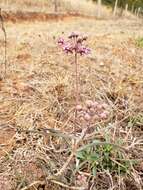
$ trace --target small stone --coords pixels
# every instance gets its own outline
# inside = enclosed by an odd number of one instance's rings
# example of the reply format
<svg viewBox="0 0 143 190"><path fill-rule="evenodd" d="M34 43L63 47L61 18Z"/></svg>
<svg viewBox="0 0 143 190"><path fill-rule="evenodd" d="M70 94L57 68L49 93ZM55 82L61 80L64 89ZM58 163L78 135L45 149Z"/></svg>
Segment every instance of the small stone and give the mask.
<svg viewBox="0 0 143 190"><path fill-rule="evenodd" d="M104 63L102 62L100 62L100 66L104 66Z"/></svg>

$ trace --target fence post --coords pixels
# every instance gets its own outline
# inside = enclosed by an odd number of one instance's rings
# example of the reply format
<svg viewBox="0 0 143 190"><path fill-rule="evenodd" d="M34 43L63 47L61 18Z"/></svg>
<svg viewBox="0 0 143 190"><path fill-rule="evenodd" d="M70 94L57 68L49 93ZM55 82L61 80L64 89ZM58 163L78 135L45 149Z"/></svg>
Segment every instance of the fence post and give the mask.
<svg viewBox="0 0 143 190"><path fill-rule="evenodd" d="M115 3L113 12L113 16L115 16L117 11L118 1L119 0L116 0Z"/></svg>
<svg viewBox="0 0 143 190"><path fill-rule="evenodd" d="M57 0L54 0L54 11L57 12L58 10L58 4Z"/></svg>
<svg viewBox="0 0 143 190"><path fill-rule="evenodd" d="M98 10L97 17L100 18L101 16L101 4L102 4L101 0L98 0Z"/></svg>
<svg viewBox="0 0 143 190"><path fill-rule="evenodd" d="M125 9L125 14L127 14L128 10L128 4L126 4Z"/></svg>

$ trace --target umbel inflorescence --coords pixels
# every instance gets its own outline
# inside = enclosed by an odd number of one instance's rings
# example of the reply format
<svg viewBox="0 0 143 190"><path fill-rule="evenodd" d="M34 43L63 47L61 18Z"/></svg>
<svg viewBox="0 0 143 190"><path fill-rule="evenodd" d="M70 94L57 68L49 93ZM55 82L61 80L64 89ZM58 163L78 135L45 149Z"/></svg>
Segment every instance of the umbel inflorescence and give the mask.
<svg viewBox="0 0 143 190"><path fill-rule="evenodd" d="M63 39L65 38L60 38L58 41L58 43L61 47L65 53L71 53L71 54L75 53L81 55L86 55L90 53L92 51L83 43L87 40L87 36L81 35L80 34L76 32L72 32L68 37L68 40Z"/></svg>
<svg viewBox="0 0 143 190"><path fill-rule="evenodd" d="M68 40L63 39L65 38L60 38L58 41L58 43L65 53L69 54L73 54L74 58L75 72L75 95L76 99L75 114L76 121L80 121L81 124L82 122L82 121L87 123L92 121L96 121L103 120L107 119L107 118L109 114L108 109L108 105L104 103L96 102L90 101L92 100L87 100L84 104L84 105L79 104L79 94L80 96L79 87L79 78L80 72L79 74L78 59L78 55L81 56L91 53L91 50L85 44L86 39L87 41L87 36L83 35L80 35L80 34L76 32L72 32L68 37Z"/></svg>
<svg viewBox="0 0 143 190"><path fill-rule="evenodd" d="M78 113L78 117L79 121L84 121L88 122L94 120L94 121L103 120L107 119L107 118L109 115L109 110L108 112L109 108L108 105L105 103L103 103L95 101L88 100L83 104L85 105L78 105L77 104L76 109Z"/></svg>
<svg viewBox="0 0 143 190"><path fill-rule="evenodd" d="M89 54L91 51L85 44L86 39L87 41L87 36L79 34L78 32L72 32L68 37L68 38L66 41L64 38L60 38L58 41L58 43L65 53L70 54L68 53L73 54L73 61L75 69L74 71L75 73L75 104L78 105L79 100L80 96L80 92L79 88L80 82L80 75L78 63L78 55L81 56ZM75 117L77 117L77 112L75 109Z"/></svg>

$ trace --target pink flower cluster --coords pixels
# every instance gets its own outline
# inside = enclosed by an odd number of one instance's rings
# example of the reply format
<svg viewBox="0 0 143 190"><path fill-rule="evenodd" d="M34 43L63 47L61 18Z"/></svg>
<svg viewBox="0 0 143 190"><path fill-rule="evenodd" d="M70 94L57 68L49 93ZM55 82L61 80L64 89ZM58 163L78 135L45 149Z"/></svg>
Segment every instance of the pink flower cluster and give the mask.
<svg viewBox="0 0 143 190"><path fill-rule="evenodd" d="M109 113L108 109L108 105L104 103L94 102L90 100L88 100L86 101L84 106L80 105L77 105L76 108L78 115L79 119L83 121L89 122L93 120L104 120L108 118Z"/></svg>
<svg viewBox="0 0 143 190"><path fill-rule="evenodd" d="M76 53L82 55L86 55L90 53L92 51L89 48L84 45L83 46L83 42L87 40L87 37L85 36L83 36L76 32L73 32L68 36L69 40L67 41L65 41L64 38L60 38L58 41L58 43L62 49L63 49L65 53Z"/></svg>
<svg viewBox="0 0 143 190"><path fill-rule="evenodd" d="M78 174L77 177L76 182L77 180L77 185L79 186L88 187L88 180L87 176L80 174Z"/></svg>

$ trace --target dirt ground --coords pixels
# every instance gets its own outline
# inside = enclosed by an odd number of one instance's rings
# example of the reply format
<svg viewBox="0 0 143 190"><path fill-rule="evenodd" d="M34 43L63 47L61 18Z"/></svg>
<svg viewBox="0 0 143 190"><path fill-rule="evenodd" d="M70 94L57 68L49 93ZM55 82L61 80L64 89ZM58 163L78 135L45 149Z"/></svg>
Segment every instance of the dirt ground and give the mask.
<svg viewBox="0 0 143 190"><path fill-rule="evenodd" d="M134 115L142 114L143 108L143 49L137 47L135 43L135 39L143 36L143 21L135 19L133 20L124 19L114 20L100 20L85 18L70 17L62 20L54 20L27 22L22 21L17 23L7 22L5 25L7 36L7 73L5 79L0 79L0 168L0 189L7 190L20 189L20 177L30 175L28 184L43 177L43 172L31 164L25 167L31 167L31 174L25 172L24 166L24 160L28 160L31 154L35 164L35 152L31 152L28 146L33 146L33 140L27 140L16 131L19 128L24 130L45 127L59 129L64 132L71 132L71 126L66 126L64 117L67 111L71 109L74 103L73 90L73 78L74 74L72 65L73 59L71 55L65 55L58 46L57 41L59 37L66 37L71 31L78 31L88 36L88 45L91 49L91 54L85 58L81 57L79 59L80 66L81 92L82 101L89 98L96 99L105 99L106 96L112 101L114 99L119 100L124 97L129 101L129 110L127 113L120 109L115 111L117 121L122 122L123 118L129 115ZM143 136L143 124L140 124L140 127L132 128L131 130L127 129L127 135L133 138L128 137L128 145L132 146L132 140L136 141L141 143ZM1 76L3 76L4 66L4 42L3 33L0 29L0 59L1 65L0 70ZM137 158L143 158L143 148L141 144L139 148L135 146ZM41 141L35 138L35 143L40 145ZM39 174L32 175L36 170L40 171ZM139 170L143 171L142 166L140 162ZM25 154L23 160L21 151ZM9 156L9 162L5 159ZM20 166L20 157L22 160ZM15 158L16 163L13 163ZM122 135L120 130L120 137Z"/></svg>

